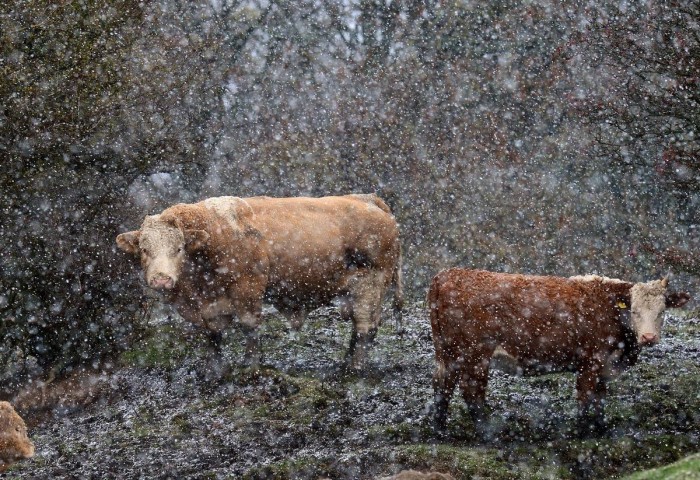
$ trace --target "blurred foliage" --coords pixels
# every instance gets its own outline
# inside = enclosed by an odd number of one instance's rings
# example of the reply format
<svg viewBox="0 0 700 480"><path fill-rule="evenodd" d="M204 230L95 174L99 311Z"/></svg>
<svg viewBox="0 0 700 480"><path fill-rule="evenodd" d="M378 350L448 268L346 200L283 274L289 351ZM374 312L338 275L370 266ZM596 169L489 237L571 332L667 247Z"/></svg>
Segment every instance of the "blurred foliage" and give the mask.
<svg viewBox="0 0 700 480"><path fill-rule="evenodd" d="M652 90L623 88L644 71L626 63L616 37L650 32L648 42L633 41L642 60L673 49L672 61L690 68L694 62L693 23L693 2L680 3L676 13L656 2L623 11L614 6L594 9L571 2L468 2L300 1L139 2L10 0L0 4L0 132L2 216L0 223L0 363L28 362L24 372L5 368L12 377L99 363L131 340L141 289L134 265L114 250L114 236L170 203L217 195L318 195L375 191L389 202L402 226L407 288L419 298L433 273L450 265L562 275L593 272L636 280L663 273L653 249L674 245L687 253L697 246L695 172L681 181L664 165L690 158L694 139L692 81L660 92L654 106L672 100L677 112L689 111L669 129L653 115L639 116L634 128L661 126L657 136L636 137L634 150L622 144L600 155L611 131L595 127L634 118L635 104ZM608 109L587 108L603 96ZM657 77L680 76L670 66ZM663 14L658 24L651 21L655 7Z"/></svg>
<svg viewBox="0 0 700 480"><path fill-rule="evenodd" d="M666 197L673 196L676 207L670 214L671 220L690 226L690 230L682 233L675 242L652 237L647 249L655 253L659 261L672 268L697 274L700 264L697 259L698 239L697 230L700 223L700 145L697 138L700 127L700 23L700 3L696 0L669 1L622 5L617 9L597 9L591 12L587 28L573 37L563 56L568 64L581 71L587 72L572 99L585 124L592 127L594 154L607 160L629 190L639 183L656 211L664 207Z"/></svg>

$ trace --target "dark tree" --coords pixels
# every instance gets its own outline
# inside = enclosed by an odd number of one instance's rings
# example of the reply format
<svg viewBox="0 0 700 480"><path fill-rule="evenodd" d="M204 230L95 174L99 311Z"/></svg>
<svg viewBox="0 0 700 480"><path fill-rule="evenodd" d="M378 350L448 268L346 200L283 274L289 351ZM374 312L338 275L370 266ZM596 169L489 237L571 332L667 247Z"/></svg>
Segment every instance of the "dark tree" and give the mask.
<svg viewBox="0 0 700 480"><path fill-rule="evenodd" d="M652 209L661 212L670 210L687 229L674 242L688 243L681 248L674 247L665 254L663 244L668 244L669 239L647 238L645 249L654 249L663 263L685 271L697 271L699 267L690 257L697 257L697 230L694 226L700 223L700 200L697 195L700 184L700 3L694 0L667 2L631 3L623 9L612 8L600 9L591 14L587 28L572 40L566 52L569 65L581 81L572 99L584 121L593 128L595 152L611 161L610 169L621 181L645 190L651 198Z"/></svg>

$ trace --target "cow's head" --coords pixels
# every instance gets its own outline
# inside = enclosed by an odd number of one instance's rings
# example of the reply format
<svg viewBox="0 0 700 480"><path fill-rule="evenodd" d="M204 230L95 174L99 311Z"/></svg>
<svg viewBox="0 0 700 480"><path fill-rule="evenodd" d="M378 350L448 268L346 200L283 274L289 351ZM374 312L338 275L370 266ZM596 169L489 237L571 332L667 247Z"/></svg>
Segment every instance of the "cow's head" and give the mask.
<svg viewBox="0 0 700 480"><path fill-rule="evenodd" d="M667 292L668 278L635 284L630 290L629 306L630 310L630 322L640 345L654 345L659 341L663 319L663 314L666 308L677 308L686 304L690 298L689 294L685 292L679 293L673 293Z"/></svg>
<svg viewBox="0 0 700 480"><path fill-rule="evenodd" d="M116 241L118 247L125 252L139 255L147 284L153 289L170 289L174 288L180 276L187 253L201 249L209 239L208 233L203 230L184 229L175 217L164 218L160 215L153 215L145 218L140 230L123 233L117 236Z"/></svg>
<svg viewBox="0 0 700 480"><path fill-rule="evenodd" d="M5 401L0 401L0 472L4 471L9 465L19 460L32 457L35 451L34 445L28 437L26 425L22 418L17 414L11 404Z"/></svg>

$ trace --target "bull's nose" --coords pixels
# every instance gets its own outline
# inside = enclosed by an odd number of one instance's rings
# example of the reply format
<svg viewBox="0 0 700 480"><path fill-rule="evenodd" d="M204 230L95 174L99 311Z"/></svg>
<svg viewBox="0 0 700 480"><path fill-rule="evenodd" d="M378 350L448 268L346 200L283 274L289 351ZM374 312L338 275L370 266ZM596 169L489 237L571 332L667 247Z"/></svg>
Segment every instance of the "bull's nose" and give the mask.
<svg viewBox="0 0 700 480"><path fill-rule="evenodd" d="M643 333L641 337L640 343L643 345L653 345L657 343L658 343L658 335L657 335L653 333Z"/></svg>
<svg viewBox="0 0 700 480"><path fill-rule="evenodd" d="M174 286L174 281L170 276L160 274L151 278L149 282L149 287L156 289L172 289Z"/></svg>

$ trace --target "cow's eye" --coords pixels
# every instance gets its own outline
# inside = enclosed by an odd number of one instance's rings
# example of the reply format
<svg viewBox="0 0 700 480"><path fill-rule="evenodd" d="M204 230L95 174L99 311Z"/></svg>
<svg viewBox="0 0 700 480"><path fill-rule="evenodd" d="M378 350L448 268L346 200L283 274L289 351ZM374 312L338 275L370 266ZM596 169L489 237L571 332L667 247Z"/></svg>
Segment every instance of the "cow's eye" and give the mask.
<svg viewBox="0 0 700 480"><path fill-rule="evenodd" d="M177 252L177 253L181 253L183 249L182 247L178 247Z"/></svg>

